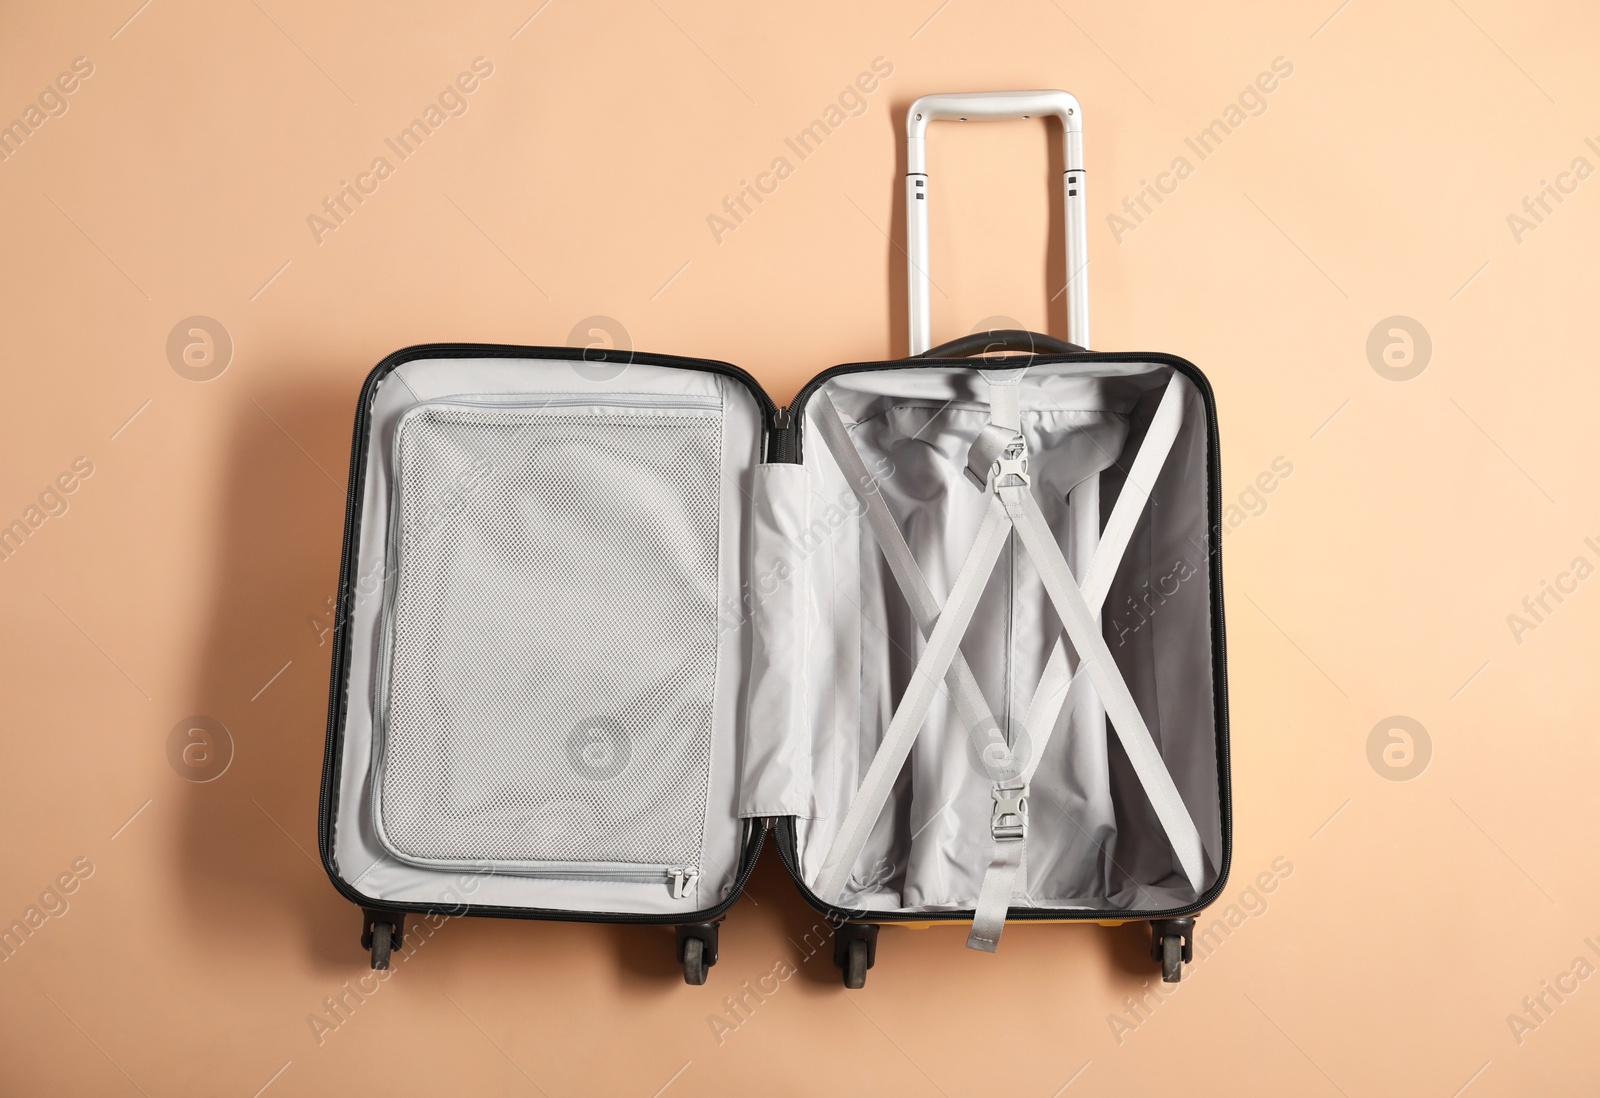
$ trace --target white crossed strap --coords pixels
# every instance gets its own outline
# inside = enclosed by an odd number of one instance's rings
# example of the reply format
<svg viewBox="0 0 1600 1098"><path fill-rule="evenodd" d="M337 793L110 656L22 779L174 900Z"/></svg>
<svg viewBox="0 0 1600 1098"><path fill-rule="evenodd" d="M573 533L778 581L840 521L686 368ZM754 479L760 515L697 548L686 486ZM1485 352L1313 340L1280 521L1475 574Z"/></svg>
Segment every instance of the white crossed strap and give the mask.
<svg viewBox="0 0 1600 1098"><path fill-rule="evenodd" d="M816 888L820 898L837 904L932 703L940 680L946 681L960 720L970 731L997 726L958 645L1009 533L1014 529L1039 573L1079 661L1079 675L1068 670L1065 644L1058 638L1025 717L1024 729L1038 733L1021 774L995 782L991 832L995 848L978 901L970 947L995 949L1011 897L1026 888L1022 854L1027 832L1027 790L1073 683L1085 676L1096 691L1191 885L1199 891L1203 856L1198 832L1101 635L1096 615L1180 425L1187 382L1174 373L1079 588L1028 485L1015 374L990 376L991 418L969 452L968 476L991 494L978 532L941 611L837 411L824 393L816 399L817 421L825 441L862 504L871 530L927 641L882 742L826 856Z"/></svg>
<svg viewBox="0 0 1600 1098"><path fill-rule="evenodd" d="M817 421L825 441L862 505L865 516L889 568L925 637L931 635L940 616L940 607L912 554L841 418L826 393L819 393L814 401L819 411ZM970 731L999 728L967 662L957 646L944 678L962 725ZM888 782L883 791L885 799L906 753L902 752L892 768L886 759L882 770ZM879 781L870 768L867 781ZM869 832L877 817L865 820Z"/></svg>
<svg viewBox="0 0 1600 1098"><path fill-rule="evenodd" d="M1084 575L1080 598L1091 619L1098 615L1117 568L1181 426L1186 383L1175 373L1161 400ZM980 892L968 946L988 951L996 949L1012 896L1026 893L1025 835L1018 839L996 832L992 858ZM1016 781L996 786L997 813L1013 787L1023 799L1057 724L1070 689L1087 675L1074 676L1068 666L1065 642L1058 637L1024 718L1024 726L1034 737L1031 756ZM1135 760L1136 771L1182 861L1185 847L1177 838L1191 832L1195 862L1181 864L1198 892L1199 836L1141 720L1143 767ZM1072 586L1071 575L1045 526L1047 546L1036 550L1037 540L1018 526L1025 548L1040 570L1052 601L1057 599L1047 568L1054 573L1055 586ZM1119 721L1114 702L1100 693L1130 760L1138 758L1128 744L1126 712ZM1080 671L1086 672L1100 654L1086 652L1073 643L1080 656ZM1165 782L1145 780L1150 767L1158 767ZM1104 646L1097 625L1091 635ZM1107 649L1102 666L1113 666Z"/></svg>

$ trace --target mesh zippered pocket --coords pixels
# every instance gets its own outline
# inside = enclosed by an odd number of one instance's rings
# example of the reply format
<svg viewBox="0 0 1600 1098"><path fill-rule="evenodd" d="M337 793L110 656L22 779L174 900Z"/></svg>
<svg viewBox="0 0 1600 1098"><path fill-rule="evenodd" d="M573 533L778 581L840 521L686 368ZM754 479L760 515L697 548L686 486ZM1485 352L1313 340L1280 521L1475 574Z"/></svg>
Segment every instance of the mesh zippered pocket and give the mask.
<svg viewBox="0 0 1600 1098"><path fill-rule="evenodd" d="M383 626L374 804L378 835L393 855L422 864L489 866L537 875L581 877L590 863L663 869L662 880L699 865L709 786L717 662L721 402L715 398L570 396L534 401L475 397L425 403L405 414L397 429L389 586Z"/></svg>

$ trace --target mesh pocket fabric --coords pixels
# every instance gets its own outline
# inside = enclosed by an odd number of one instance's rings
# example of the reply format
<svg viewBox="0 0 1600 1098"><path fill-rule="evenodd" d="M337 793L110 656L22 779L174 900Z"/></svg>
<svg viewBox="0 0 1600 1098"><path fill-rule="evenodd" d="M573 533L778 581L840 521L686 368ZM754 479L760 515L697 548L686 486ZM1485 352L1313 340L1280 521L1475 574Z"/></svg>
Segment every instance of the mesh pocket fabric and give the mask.
<svg viewBox="0 0 1600 1098"><path fill-rule="evenodd" d="M615 863L654 867L698 866L708 796L716 677L721 423L719 411L491 406L434 402L409 412L398 429L385 673L381 678L376 817L385 844L401 858L431 863L491 864L514 870L518 863Z"/></svg>

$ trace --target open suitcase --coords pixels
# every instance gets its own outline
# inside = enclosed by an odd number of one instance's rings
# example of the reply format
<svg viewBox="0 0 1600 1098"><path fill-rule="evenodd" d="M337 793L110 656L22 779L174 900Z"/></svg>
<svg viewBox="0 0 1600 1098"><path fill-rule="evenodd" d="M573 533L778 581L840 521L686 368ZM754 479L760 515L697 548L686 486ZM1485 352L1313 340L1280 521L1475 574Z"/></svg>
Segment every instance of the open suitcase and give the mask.
<svg viewBox="0 0 1600 1098"><path fill-rule="evenodd" d="M717 931L770 835L805 899L827 916L846 986L862 987L882 923L971 921L970 947L995 950L1005 920L1152 922L1152 956L1172 982L1192 953L1193 916L1224 887L1231 848L1216 415L1208 382L1190 363L1168 355L1088 352L1081 109L1066 92L923 97L908 113L907 212L912 359L838 366L815 377L781 410L743 369L716 361L628 352L457 344L418 346L388 356L366 379L355 423L319 829L322 859L337 889L364 910L362 944L385 969L412 912L417 935L458 914L673 925L685 979L700 984L717 958ZM981 333L929 350L927 123L1037 115L1063 122L1070 333L1078 345L1022 332Z"/></svg>

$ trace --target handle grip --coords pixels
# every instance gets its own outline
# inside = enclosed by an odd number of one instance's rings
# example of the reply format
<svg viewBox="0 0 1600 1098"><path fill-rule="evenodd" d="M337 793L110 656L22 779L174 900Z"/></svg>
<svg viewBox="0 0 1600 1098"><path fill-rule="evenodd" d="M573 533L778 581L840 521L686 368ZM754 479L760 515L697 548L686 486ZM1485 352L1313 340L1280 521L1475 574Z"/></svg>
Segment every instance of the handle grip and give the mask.
<svg viewBox="0 0 1600 1098"><path fill-rule="evenodd" d="M1062 90L940 94L923 96L909 107L906 125L907 155L906 200L910 350L913 355L923 354L931 345L931 280L928 272L929 246L928 204L930 184L926 169L926 132L930 121L980 121L1026 119L1041 116L1058 118L1063 127L1065 168L1063 176L1067 274L1066 288L1069 334L1078 345L1089 346L1086 197L1082 153L1082 110L1077 98Z"/></svg>
<svg viewBox="0 0 1600 1098"><path fill-rule="evenodd" d="M1056 90L934 94L921 97L912 104L907 114L908 172L926 173L925 137L928 124L933 121L985 121L1029 119L1035 116L1053 116L1061 122L1067 143L1065 162L1067 170L1082 169L1081 126L1081 107L1076 98L1068 92Z"/></svg>
<svg viewBox="0 0 1600 1098"><path fill-rule="evenodd" d="M938 358L966 357L997 351L1019 351L1032 354L1041 353L1061 354L1081 352L1084 348L1049 335L1017 329L998 329L971 333L920 353L919 357Z"/></svg>

